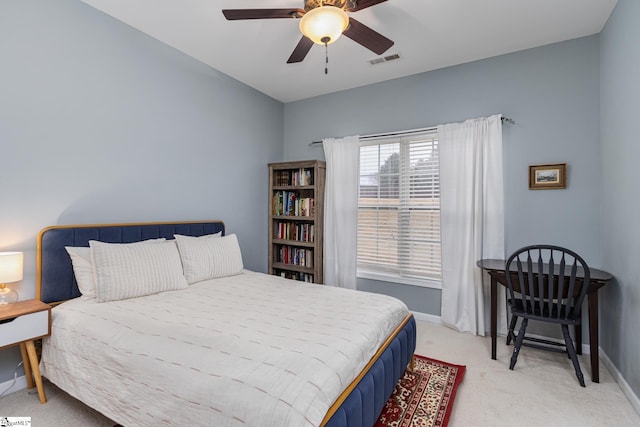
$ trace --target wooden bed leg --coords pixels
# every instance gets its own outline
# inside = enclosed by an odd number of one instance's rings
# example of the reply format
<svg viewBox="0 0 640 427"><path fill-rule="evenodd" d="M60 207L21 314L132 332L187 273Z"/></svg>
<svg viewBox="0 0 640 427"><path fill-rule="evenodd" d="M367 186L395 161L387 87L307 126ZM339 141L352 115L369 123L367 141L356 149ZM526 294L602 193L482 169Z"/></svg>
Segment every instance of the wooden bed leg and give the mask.
<svg viewBox="0 0 640 427"><path fill-rule="evenodd" d="M414 370L415 364L415 357L413 354L410 361L409 368L410 370Z"/></svg>

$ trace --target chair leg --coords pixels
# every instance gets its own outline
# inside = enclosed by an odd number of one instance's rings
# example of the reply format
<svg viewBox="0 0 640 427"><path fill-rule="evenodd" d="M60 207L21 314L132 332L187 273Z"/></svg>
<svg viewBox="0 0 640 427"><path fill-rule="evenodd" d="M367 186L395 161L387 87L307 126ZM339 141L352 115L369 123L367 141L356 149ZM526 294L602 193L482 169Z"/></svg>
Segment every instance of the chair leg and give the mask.
<svg viewBox="0 0 640 427"><path fill-rule="evenodd" d="M566 347L573 364L575 371L576 375L581 386L585 387L584 379L577 356L576 351L569 333L568 325L561 325Z"/></svg>
<svg viewBox="0 0 640 427"><path fill-rule="evenodd" d="M518 319L516 315L512 315L510 322L507 336L506 341L506 345L510 345L511 344L511 340L515 338L514 330Z"/></svg>
<svg viewBox="0 0 640 427"><path fill-rule="evenodd" d="M514 350L511 358L509 370L513 370L514 369L521 346L524 338L526 329L528 322L528 318L523 318L521 324L519 332L515 342Z"/></svg>

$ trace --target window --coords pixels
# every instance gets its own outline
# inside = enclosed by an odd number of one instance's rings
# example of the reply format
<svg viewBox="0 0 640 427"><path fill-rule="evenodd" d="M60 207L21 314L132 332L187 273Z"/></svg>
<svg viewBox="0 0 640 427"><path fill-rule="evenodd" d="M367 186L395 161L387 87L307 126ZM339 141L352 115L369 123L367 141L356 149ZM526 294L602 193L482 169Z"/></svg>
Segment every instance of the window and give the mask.
<svg viewBox="0 0 640 427"><path fill-rule="evenodd" d="M441 283L439 173L437 132L433 131L408 136L379 139L373 142L363 142L360 149L357 249L357 272L359 277L439 288Z"/></svg>

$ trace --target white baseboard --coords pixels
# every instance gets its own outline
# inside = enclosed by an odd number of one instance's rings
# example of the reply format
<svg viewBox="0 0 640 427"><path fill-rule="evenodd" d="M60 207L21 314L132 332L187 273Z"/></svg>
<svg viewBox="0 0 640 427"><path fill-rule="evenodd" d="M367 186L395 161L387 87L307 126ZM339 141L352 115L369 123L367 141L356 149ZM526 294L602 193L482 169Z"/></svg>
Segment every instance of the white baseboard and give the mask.
<svg viewBox="0 0 640 427"><path fill-rule="evenodd" d="M4 396L5 395L24 389L27 387L26 381L26 377L24 375L19 377L15 381L15 385L13 379L0 383L0 393L5 392Z"/></svg>
<svg viewBox="0 0 640 427"><path fill-rule="evenodd" d="M634 392L630 386L616 367L605 352L600 347L599 355L603 365L607 368L612 375L614 379L618 384L636 412L640 415L640 399Z"/></svg>
<svg viewBox="0 0 640 427"><path fill-rule="evenodd" d="M440 316L432 315L424 313L413 311L412 312L413 314L415 319L417 320L429 322L429 323L442 324Z"/></svg>

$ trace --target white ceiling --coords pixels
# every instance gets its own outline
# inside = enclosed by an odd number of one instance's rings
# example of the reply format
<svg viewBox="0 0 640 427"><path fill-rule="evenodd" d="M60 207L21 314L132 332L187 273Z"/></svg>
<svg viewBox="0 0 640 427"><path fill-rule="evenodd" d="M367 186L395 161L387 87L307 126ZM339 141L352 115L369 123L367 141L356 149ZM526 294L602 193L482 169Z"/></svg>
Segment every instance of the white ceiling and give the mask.
<svg viewBox="0 0 640 427"><path fill-rule="evenodd" d="M302 63L288 65L286 61L300 39L297 19L227 21L221 13L221 9L264 8L304 8L302 0L83 0L86 3L282 102L288 102L534 47L593 34L600 32L618 0L391 0L351 14L354 18L394 41L394 45L384 55L399 53L401 59L372 66L368 61L379 56L344 36L329 46L329 74L324 74L324 46L315 45Z"/></svg>

